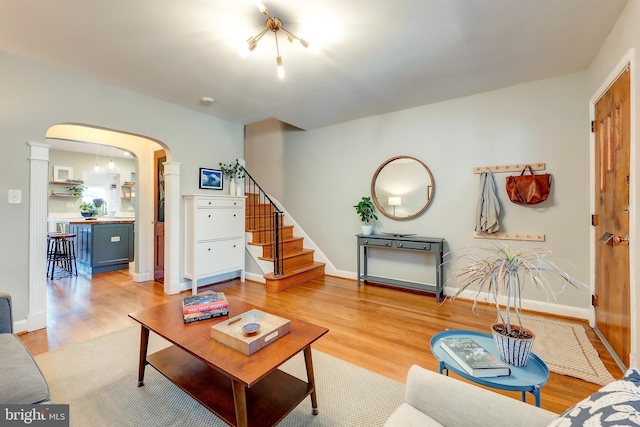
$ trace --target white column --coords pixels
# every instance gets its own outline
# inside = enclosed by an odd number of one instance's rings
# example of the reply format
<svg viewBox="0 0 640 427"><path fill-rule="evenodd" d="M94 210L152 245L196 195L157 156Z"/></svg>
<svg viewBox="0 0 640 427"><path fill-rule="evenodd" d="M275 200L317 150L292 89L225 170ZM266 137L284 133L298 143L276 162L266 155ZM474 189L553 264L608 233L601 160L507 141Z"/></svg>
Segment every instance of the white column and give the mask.
<svg viewBox="0 0 640 427"><path fill-rule="evenodd" d="M164 168L165 190L165 230L164 259L164 290L165 294L175 294L180 292L181 288L181 283L179 274L180 270L180 262L181 258L180 253L181 244L180 237L182 234L180 231L181 216L180 177L180 167L181 163L175 162L164 162Z"/></svg>
<svg viewBox="0 0 640 427"><path fill-rule="evenodd" d="M48 203L47 205L49 174L49 149L50 145L41 143L28 142L30 149L30 186L29 201L30 205L29 228L29 300L27 320L27 330L32 331L46 327L46 271L47 261L46 257L47 247L46 235L47 231L47 217Z"/></svg>

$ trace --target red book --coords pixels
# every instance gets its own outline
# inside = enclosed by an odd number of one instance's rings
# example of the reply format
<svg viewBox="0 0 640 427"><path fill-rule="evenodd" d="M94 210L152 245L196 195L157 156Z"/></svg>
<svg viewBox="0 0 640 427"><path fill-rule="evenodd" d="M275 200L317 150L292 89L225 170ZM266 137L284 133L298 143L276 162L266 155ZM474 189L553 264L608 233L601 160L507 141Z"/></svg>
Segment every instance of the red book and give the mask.
<svg viewBox="0 0 640 427"><path fill-rule="evenodd" d="M183 314L197 313L226 308L228 308L228 302L224 293L220 292L207 291L202 293L185 297L184 297L182 302Z"/></svg>

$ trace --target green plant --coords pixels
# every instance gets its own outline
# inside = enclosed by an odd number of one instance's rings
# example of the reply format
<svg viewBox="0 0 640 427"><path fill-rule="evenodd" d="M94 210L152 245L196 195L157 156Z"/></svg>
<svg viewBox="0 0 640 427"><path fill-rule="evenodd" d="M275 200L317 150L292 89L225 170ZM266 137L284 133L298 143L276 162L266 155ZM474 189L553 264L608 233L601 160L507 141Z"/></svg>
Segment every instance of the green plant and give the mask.
<svg viewBox="0 0 640 427"><path fill-rule="evenodd" d="M82 202L80 206L80 211L83 212L91 212L95 211L95 206L93 203L87 202Z"/></svg>
<svg viewBox="0 0 640 427"><path fill-rule="evenodd" d="M224 175L230 178L241 179L245 177L245 172L243 167L239 164L239 160L237 158L234 163L227 164L219 163L219 167Z"/></svg>
<svg viewBox="0 0 640 427"><path fill-rule="evenodd" d="M490 295L496 307L499 320L504 325L502 331L495 331L505 335L521 338L530 338L524 329L521 317L522 301L521 297L525 284L529 282L546 293L548 302L550 296L555 297L554 285L558 283L562 292L567 284L576 287L586 285L563 271L558 266L548 259L551 253L548 249L526 249L514 250L506 244L496 245L469 247L467 252L455 257L454 262L459 266L454 269L448 281L458 289L451 299L457 298L464 291L470 288L475 288L473 311L477 313L477 303L483 293ZM512 313L515 314L520 331L512 327Z"/></svg>
<svg viewBox="0 0 640 427"><path fill-rule="evenodd" d="M357 214L360 216L361 222L368 224L374 220L378 220L378 218L374 211L375 207L370 197L362 197L361 201L356 205L354 205Z"/></svg>
<svg viewBox="0 0 640 427"><path fill-rule="evenodd" d="M80 185L78 186L76 186L68 187L68 189L71 194L71 195L80 197L83 195L84 189L85 191L87 187Z"/></svg>

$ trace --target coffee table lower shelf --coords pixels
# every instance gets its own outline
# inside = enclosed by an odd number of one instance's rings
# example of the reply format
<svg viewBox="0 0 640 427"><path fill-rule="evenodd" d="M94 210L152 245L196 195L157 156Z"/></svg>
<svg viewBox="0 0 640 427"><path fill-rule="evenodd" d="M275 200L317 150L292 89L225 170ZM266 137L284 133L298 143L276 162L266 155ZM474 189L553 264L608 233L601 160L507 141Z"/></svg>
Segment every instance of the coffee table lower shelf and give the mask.
<svg viewBox="0 0 640 427"><path fill-rule="evenodd" d="M233 393L233 381L229 378L178 347L172 346L147 356L147 362L171 381L201 404L228 424L234 426L238 425L236 418ZM248 425L252 427L261 427L272 426L278 423L309 395L314 391L312 385L280 370L276 369L254 385L246 388L246 400Z"/></svg>

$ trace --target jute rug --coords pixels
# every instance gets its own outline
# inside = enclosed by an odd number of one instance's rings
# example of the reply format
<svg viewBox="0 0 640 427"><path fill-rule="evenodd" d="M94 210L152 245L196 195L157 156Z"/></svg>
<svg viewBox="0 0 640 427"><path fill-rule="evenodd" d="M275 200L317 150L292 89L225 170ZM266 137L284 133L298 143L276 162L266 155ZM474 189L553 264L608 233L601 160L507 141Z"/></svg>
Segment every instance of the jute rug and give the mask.
<svg viewBox="0 0 640 427"><path fill-rule="evenodd" d="M54 403L70 403L70 422L75 427L151 426L155 427L226 426L223 422L170 382L152 367L145 369L145 386L137 388L137 371L140 327L131 327L96 339L36 356L36 360L48 381ZM306 399L278 425L290 427L316 426L325 427L354 426L358 427L381 426L397 406L404 401L405 385L318 351L313 350L314 372L318 391L319 415L312 416L310 398ZM306 381L303 355L298 355L282 366L283 370ZM151 333L149 353L165 347L169 344Z"/></svg>
<svg viewBox="0 0 640 427"><path fill-rule="evenodd" d="M591 343L582 324L575 323L531 315L523 315L522 319L525 327L533 331L536 336L533 348L533 352L544 361L550 371L561 374L570 376L601 385L605 385L615 380L601 361L597 352Z"/></svg>

